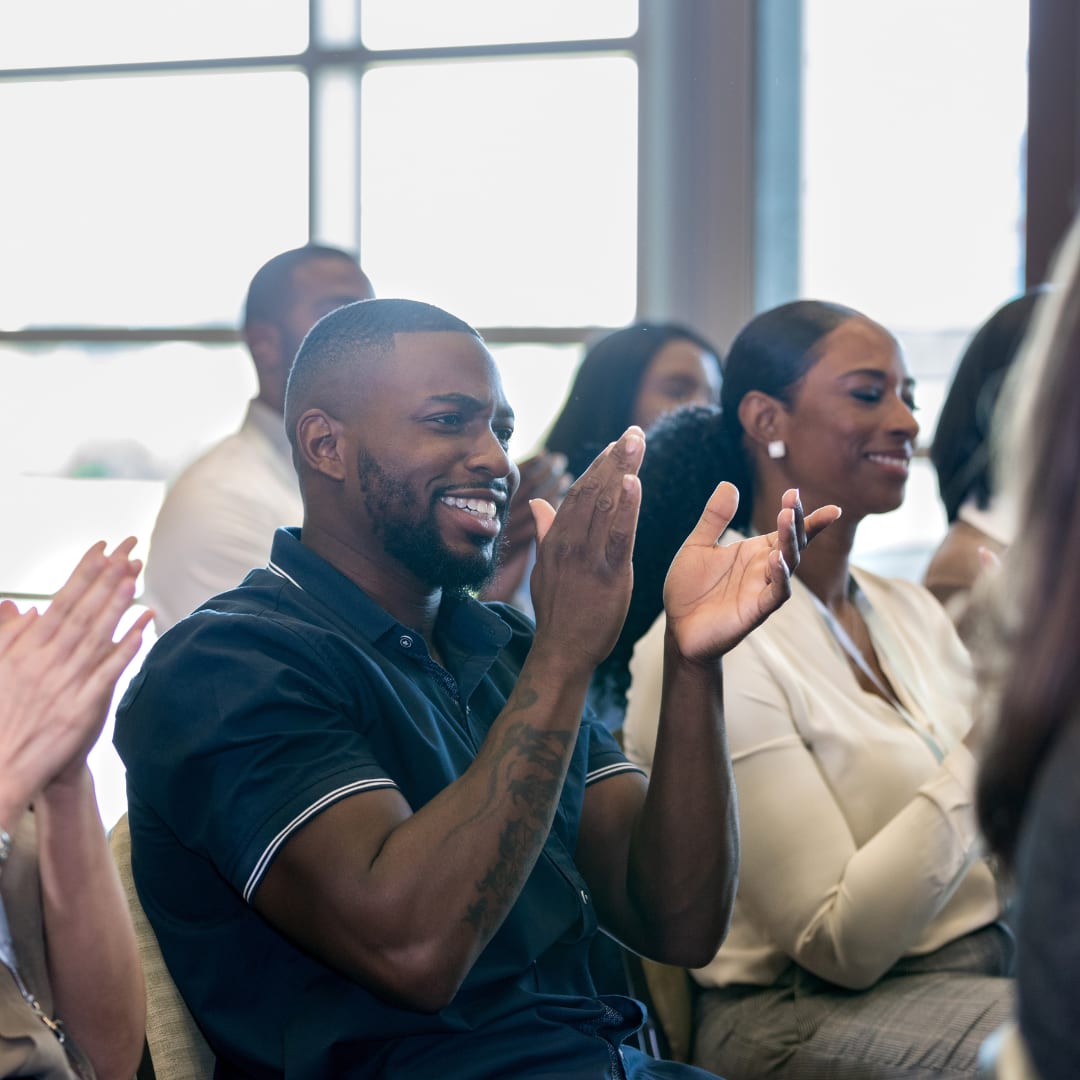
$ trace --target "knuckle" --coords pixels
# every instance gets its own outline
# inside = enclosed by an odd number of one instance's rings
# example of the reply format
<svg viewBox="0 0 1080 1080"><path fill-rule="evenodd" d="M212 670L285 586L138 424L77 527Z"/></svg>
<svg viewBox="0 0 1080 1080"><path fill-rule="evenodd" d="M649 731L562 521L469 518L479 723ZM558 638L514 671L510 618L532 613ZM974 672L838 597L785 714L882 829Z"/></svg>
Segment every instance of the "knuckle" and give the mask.
<svg viewBox="0 0 1080 1080"><path fill-rule="evenodd" d="M629 549L631 541L631 534L623 530L613 530L609 533L607 548L609 556L622 557Z"/></svg>
<svg viewBox="0 0 1080 1080"><path fill-rule="evenodd" d="M571 493L577 493L579 497L594 496L603 488L602 481L593 473L586 473L570 490Z"/></svg>

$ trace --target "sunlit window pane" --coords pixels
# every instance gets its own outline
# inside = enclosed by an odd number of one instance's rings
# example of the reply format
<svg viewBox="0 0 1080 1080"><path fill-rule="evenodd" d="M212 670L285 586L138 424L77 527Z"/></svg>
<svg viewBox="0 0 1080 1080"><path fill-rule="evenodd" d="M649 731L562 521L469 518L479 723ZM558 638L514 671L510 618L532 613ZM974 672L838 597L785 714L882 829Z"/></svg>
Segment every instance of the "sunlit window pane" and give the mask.
<svg viewBox="0 0 1080 1080"><path fill-rule="evenodd" d="M164 481L209 445L240 426L247 402L257 389L252 363L244 345L206 346L179 342L148 346L82 346L71 344L43 348L0 346L0 399L9 404L0 429L0 479L16 476L96 477Z"/></svg>
<svg viewBox="0 0 1080 1080"><path fill-rule="evenodd" d="M971 332L985 317L1023 288L1023 218L1027 83L1028 1L1016 0L804 0L803 165L800 291L804 294L843 302L866 312L897 334L917 385L921 445L929 445L954 367ZM903 507L891 514L868 518L860 528L855 553L862 566L918 579L946 525L929 461L915 462Z"/></svg>
<svg viewBox="0 0 1080 1080"><path fill-rule="evenodd" d="M499 368L505 394L515 413L515 430L511 443L511 453L515 460L521 460L537 450L552 421L561 408L582 355L582 348L577 345L493 345L489 346Z"/></svg>
<svg viewBox="0 0 1080 1080"><path fill-rule="evenodd" d="M1026 100L1028 0L805 0L804 160L802 292L845 301L896 329L964 328L973 326L1020 289L1022 278L1023 176Z"/></svg>
<svg viewBox="0 0 1080 1080"><path fill-rule="evenodd" d="M545 0L544 4L529 0L432 0L363 0L361 31L365 44L374 49L433 47L458 45L629 37L637 30L637 0Z"/></svg>
<svg viewBox="0 0 1080 1080"><path fill-rule="evenodd" d="M181 4L134 0L15 0L0 6L0 68L46 67L89 64L129 63L234 56L295 54L304 51L308 37L308 0L185 0Z"/></svg>
<svg viewBox="0 0 1080 1080"><path fill-rule="evenodd" d="M258 73L87 79L0 84L0 144L8 149L0 176L0 231L5 252L0 264L0 329L46 324L145 325L236 324L249 277L268 256L307 240L307 80L297 72Z"/></svg>
<svg viewBox="0 0 1080 1080"><path fill-rule="evenodd" d="M617 325L632 320L636 296L636 64L625 57L402 65L371 70L362 83L362 257L382 296L401 295L433 301L478 325Z"/></svg>

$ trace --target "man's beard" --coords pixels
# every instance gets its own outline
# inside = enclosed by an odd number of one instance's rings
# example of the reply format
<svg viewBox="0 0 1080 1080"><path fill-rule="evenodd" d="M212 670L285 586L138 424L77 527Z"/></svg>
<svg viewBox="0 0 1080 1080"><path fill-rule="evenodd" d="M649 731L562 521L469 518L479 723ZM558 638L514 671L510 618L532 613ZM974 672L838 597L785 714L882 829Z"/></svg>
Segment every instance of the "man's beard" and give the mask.
<svg viewBox="0 0 1080 1080"><path fill-rule="evenodd" d="M357 463L365 504L386 552L397 560L427 586L458 594L479 590L493 578L497 563L497 545L494 539L476 537L476 553L459 554L448 549L440 535L433 505L429 506L426 516L408 516L410 510L417 510L417 501L407 484L381 467L372 455L362 451L358 455ZM499 509L500 520L505 524L505 509Z"/></svg>

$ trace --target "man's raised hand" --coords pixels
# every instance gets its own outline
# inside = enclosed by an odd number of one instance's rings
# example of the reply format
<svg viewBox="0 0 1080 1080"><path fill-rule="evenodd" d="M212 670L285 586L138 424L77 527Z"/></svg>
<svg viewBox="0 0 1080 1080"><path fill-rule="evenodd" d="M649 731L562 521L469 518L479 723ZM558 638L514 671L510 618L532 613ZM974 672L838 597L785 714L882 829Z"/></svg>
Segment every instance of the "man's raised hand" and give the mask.
<svg viewBox="0 0 1080 1080"><path fill-rule="evenodd" d="M840 507L825 506L804 517L797 489L788 489L783 497L775 531L766 535L750 537L729 545L720 545L720 538L737 509L739 496L734 486L724 481L713 492L700 519L674 558L665 581L664 602L669 633L684 658L701 661L713 659L728 651L787 599L791 591L790 580L805 544L840 516Z"/></svg>
<svg viewBox="0 0 1080 1080"><path fill-rule="evenodd" d="M568 490L557 512L545 499L531 502L538 539L537 563L531 583L539 639L551 629L568 659L596 666L611 650L625 617L632 586L631 560L642 491L637 475L646 447L642 430L633 425L616 441L608 446Z"/></svg>

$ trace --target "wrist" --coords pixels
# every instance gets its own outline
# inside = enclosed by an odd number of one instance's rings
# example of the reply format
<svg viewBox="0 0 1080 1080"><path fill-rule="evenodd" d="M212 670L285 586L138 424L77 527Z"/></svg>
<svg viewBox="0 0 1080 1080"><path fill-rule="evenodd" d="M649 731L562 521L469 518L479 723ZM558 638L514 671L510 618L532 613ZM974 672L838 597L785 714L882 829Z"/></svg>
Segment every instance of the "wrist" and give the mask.
<svg viewBox="0 0 1080 1080"><path fill-rule="evenodd" d="M45 786L38 801L57 812L61 812L69 806L80 804L88 798L95 799L95 792L93 778L88 766L84 760L80 760L77 764L73 764L60 772Z"/></svg>
<svg viewBox="0 0 1080 1080"><path fill-rule="evenodd" d="M677 665L690 675L697 674L704 679L716 679L722 668L720 656L711 655L703 657L696 657L683 652L679 645L670 620L668 620L665 631L664 642L664 663L673 667Z"/></svg>
<svg viewBox="0 0 1080 1080"><path fill-rule="evenodd" d="M522 669L523 675L527 669L532 674L539 675L539 684L555 690L587 690L596 665L579 650L573 649L554 641L548 643L539 633L534 640Z"/></svg>

